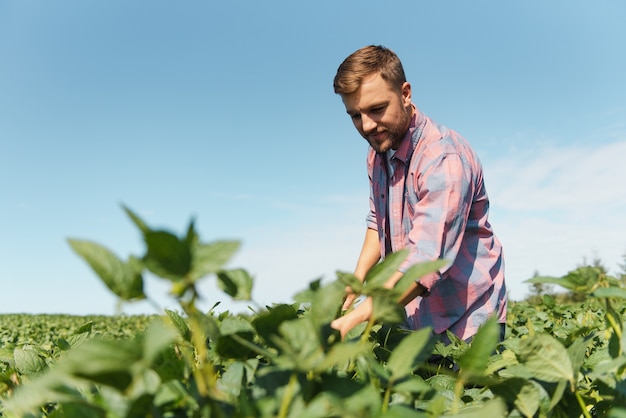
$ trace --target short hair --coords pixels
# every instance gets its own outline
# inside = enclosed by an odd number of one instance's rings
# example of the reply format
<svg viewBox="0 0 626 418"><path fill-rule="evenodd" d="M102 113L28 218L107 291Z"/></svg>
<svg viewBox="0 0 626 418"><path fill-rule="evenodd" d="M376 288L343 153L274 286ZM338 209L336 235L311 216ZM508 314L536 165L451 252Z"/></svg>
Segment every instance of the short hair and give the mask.
<svg viewBox="0 0 626 418"><path fill-rule="evenodd" d="M334 81L334 90L336 94L344 95L353 93L359 88L364 78L376 72L380 73L383 79L390 83L394 87L401 88L406 79L402 64L398 56L391 50L385 47L378 45L371 45L362 48L354 52L346 58L338 68Z"/></svg>

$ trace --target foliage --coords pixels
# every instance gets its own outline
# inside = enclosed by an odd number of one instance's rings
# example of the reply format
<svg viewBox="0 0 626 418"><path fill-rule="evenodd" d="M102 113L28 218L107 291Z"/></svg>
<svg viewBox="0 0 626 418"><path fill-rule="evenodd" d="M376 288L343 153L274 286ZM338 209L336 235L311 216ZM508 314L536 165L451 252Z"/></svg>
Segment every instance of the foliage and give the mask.
<svg viewBox="0 0 626 418"><path fill-rule="evenodd" d="M192 221L182 237L168 231L152 229L132 211L125 209L143 236L146 247L145 255L121 260L113 252L91 241L69 239L70 246L89 264L109 289L125 302L147 298L142 284L147 271L170 284L170 294L179 302L180 312L166 311L161 315L104 327L105 330L127 330L121 334L96 330L106 321L100 317L60 331L49 316L30 334L5 332L19 322L33 324L33 318L17 315L3 318L3 333L0 342L0 414L5 417L447 417L620 417L626 414L626 364L624 322L626 291L620 282L595 269L582 267L561 278L535 277L530 282L562 286L586 297L582 304L565 306L546 294L541 305L514 302L509 309L507 337L498 344L499 325L490 319L469 344L449 334L450 344L444 344L428 330L408 331L402 327L402 312L395 301L409 282L442 266L439 262L415 266L393 290L382 285L407 254L399 251L370 272L364 286L351 274L339 272L331 283L313 282L289 304L274 304L247 316L197 310L198 282L213 276L220 290L236 300L251 300L252 279L245 270L223 268L239 246L235 241L200 242ZM352 331L343 341L329 323L338 316L346 285L374 299L375 313L373 320Z"/></svg>

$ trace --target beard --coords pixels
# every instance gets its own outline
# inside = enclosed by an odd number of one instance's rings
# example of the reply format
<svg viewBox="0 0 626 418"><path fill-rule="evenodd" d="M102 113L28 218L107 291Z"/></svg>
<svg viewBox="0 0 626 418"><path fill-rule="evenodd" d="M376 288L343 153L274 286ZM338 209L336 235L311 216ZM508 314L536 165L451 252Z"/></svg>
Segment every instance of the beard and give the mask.
<svg viewBox="0 0 626 418"><path fill-rule="evenodd" d="M361 134L367 141L376 153L384 153L391 149L397 149L402 142L410 125L411 113L407 108L406 111L401 113L399 120L395 123L390 125L386 124L379 124L376 128L369 132L362 132Z"/></svg>

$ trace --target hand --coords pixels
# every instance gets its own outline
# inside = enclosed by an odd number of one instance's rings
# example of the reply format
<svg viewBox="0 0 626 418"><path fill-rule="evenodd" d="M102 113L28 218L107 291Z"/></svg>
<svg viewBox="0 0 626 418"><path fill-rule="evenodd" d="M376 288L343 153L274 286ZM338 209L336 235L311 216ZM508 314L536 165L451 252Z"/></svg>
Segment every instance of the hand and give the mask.
<svg viewBox="0 0 626 418"><path fill-rule="evenodd" d="M357 295L349 290L348 288L346 297L342 306L342 311L345 311L349 309L352 305Z"/></svg>
<svg viewBox="0 0 626 418"><path fill-rule="evenodd" d="M360 304L356 308L345 315L331 322L331 327L339 331L341 335L342 339L344 339L347 333L357 325L362 322L369 320L371 316L373 307L372 303L372 299L368 297Z"/></svg>

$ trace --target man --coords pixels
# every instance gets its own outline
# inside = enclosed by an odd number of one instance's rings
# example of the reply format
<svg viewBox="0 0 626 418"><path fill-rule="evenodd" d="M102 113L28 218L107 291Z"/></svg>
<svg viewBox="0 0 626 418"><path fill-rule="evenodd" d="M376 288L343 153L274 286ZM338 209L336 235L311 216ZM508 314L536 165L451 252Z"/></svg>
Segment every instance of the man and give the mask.
<svg viewBox="0 0 626 418"><path fill-rule="evenodd" d="M406 80L402 64L394 52L382 46L367 46L349 55L339 67L334 80L334 92L339 94L355 127L370 145L367 162L370 185L370 208L364 242L354 273L362 282L368 271L389 253L408 247L410 255L385 285L392 288L412 264L443 258L449 262L437 272L422 277L406 291L399 301L405 306L408 324L412 330L429 326L445 340L448 329L462 339L469 342L480 326L492 315L496 315L503 330L506 317L506 294L502 248L488 221L489 202L483 179L482 166L467 141L455 132L435 123L418 109L411 101L411 85ZM367 299L331 324L343 336L356 325L369 319L372 312L372 301ZM348 293L343 308L348 309L356 296Z"/></svg>

